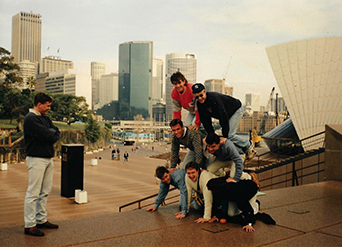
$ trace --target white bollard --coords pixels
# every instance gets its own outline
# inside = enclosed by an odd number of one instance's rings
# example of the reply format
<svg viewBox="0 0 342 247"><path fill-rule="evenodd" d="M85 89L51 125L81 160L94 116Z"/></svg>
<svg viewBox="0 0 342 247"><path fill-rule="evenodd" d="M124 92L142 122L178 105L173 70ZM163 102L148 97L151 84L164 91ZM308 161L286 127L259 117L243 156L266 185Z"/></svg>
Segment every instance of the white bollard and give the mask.
<svg viewBox="0 0 342 247"><path fill-rule="evenodd" d="M83 190L78 189L76 190L75 191L75 202L79 204L86 203L87 203L87 191L83 191Z"/></svg>
<svg viewBox="0 0 342 247"><path fill-rule="evenodd" d="M8 164L6 163L2 163L1 165L1 169L0 170L3 171L7 171L8 169Z"/></svg>
<svg viewBox="0 0 342 247"><path fill-rule="evenodd" d="M96 159L91 159L91 165L94 166L98 165L98 160Z"/></svg>

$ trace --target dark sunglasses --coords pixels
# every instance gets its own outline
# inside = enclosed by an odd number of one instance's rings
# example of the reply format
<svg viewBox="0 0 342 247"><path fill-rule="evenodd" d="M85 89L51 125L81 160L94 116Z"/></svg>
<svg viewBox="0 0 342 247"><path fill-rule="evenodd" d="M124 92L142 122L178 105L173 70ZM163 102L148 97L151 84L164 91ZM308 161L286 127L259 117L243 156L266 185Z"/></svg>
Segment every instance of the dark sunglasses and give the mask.
<svg viewBox="0 0 342 247"><path fill-rule="evenodd" d="M194 97L196 98L194 99L203 98L203 94L201 94Z"/></svg>

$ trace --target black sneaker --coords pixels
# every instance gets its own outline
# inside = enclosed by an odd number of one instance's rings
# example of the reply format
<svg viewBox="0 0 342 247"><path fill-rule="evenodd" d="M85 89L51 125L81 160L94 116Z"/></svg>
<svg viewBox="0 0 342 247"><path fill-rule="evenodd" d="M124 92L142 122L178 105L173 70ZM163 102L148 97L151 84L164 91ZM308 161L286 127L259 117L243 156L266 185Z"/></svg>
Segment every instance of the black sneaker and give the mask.
<svg viewBox="0 0 342 247"><path fill-rule="evenodd" d="M45 223L41 224L36 224L36 227L40 229L44 229L42 228L49 229L57 229L58 227L58 225L50 223L51 222L46 221Z"/></svg>
<svg viewBox="0 0 342 247"><path fill-rule="evenodd" d="M273 218L269 215L265 213L258 213L257 215L256 213L256 218L266 224L268 224L275 225L276 223Z"/></svg>
<svg viewBox="0 0 342 247"><path fill-rule="evenodd" d="M38 229L36 228L38 227L31 227L29 228L25 228L24 233L28 235L35 236L44 236L44 233L42 232Z"/></svg>

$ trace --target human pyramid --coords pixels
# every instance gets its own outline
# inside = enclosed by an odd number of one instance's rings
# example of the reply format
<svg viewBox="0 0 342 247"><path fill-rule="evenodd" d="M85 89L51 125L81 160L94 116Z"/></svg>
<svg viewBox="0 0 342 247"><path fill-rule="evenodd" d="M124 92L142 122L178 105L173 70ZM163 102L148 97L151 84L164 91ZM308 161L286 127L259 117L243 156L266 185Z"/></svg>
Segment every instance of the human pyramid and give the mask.
<svg viewBox="0 0 342 247"><path fill-rule="evenodd" d="M171 93L173 104L173 120L169 123L173 134L171 143L170 166L169 170L164 166L157 167L155 174L161 181L159 191L154 206L145 210L155 212L167 196L171 184L180 190L180 196L179 203L182 210L174 215L176 219L184 219L189 212L191 204L196 210L203 210L203 216L194 222L199 223L212 223L219 220L241 224L246 232L255 232L254 225L257 219L267 224L276 224L269 214L259 213L260 203L257 199L257 193L259 189L259 183L254 173L245 173L242 167L256 155L253 142L242 138L236 134L237 129L243 113L243 107L240 101L230 96L214 92L207 92L203 84L197 83L193 85L188 82L182 73L176 72L170 77L174 88ZM212 118L218 119L222 129L222 137L217 135L212 125ZM184 145L189 151L180 165L179 152L180 145ZM190 111L183 125L181 118L181 108Z"/></svg>

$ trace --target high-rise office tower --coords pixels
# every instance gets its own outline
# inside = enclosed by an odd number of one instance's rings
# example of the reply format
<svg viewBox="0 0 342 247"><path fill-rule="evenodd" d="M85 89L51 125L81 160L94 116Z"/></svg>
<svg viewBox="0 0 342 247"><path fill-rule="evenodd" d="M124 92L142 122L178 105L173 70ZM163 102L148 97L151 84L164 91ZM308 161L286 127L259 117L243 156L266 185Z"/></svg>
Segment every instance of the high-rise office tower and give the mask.
<svg viewBox="0 0 342 247"><path fill-rule="evenodd" d="M165 96L166 100L166 121L168 122L172 120L173 111L172 108L171 92L174 86L171 83L170 78L173 73L179 71L185 76L188 82L193 84L196 83L197 69L197 61L194 54L186 53L172 53L166 55L165 66L165 70L166 76L165 74L166 94Z"/></svg>
<svg viewBox="0 0 342 247"><path fill-rule="evenodd" d="M14 58L14 62L18 63L25 60L39 64L41 57L41 48L42 26L42 19L41 15L31 13L21 12L13 16L12 21L12 55Z"/></svg>
<svg viewBox="0 0 342 247"><path fill-rule="evenodd" d="M99 90L99 85L101 76L105 74L106 70L106 65L105 63L93 61L92 63L91 61L91 68L92 86L92 109L94 110L95 105L99 103L99 99L100 95Z"/></svg>
<svg viewBox="0 0 342 247"><path fill-rule="evenodd" d="M97 109L102 107L107 104L111 103L113 101L118 101L118 73L113 73L109 74L106 74L101 76L98 88L99 94L99 102L95 105L94 110L98 110Z"/></svg>
<svg viewBox="0 0 342 247"><path fill-rule="evenodd" d="M223 94L225 91L225 87L224 80L220 79L209 79L204 82L204 83L206 90L210 92L217 92Z"/></svg>
<svg viewBox="0 0 342 247"><path fill-rule="evenodd" d="M120 103L129 105L131 110L134 108L139 110L145 119L150 119L152 112L152 102L151 98L153 93L152 84L152 68L153 46L153 41L135 41L133 42L127 42L119 45L119 99ZM133 116L129 117L133 119Z"/></svg>
<svg viewBox="0 0 342 247"><path fill-rule="evenodd" d="M154 57L153 60L153 71L152 86L153 90L152 99L152 104L154 105L161 102L162 98L163 86L163 80L164 76L163 69L163 62L162 58L158 57Z"/></svg>
<svg viewBox="0 0 342 247"><path fill-rule="evenodd" d="M246 106L250 106L252 111L252 112L257 111L261 110L260 109L260 95L258 94L253 94L249 93L251 94L246 94L245 97L245 104Z"/></svg>
<svg viewBox="0 0 342 247"><path fill-rule="evenodd" d="M286 107L284 99L281 97L279 97L278 100L278 102L276 98L272 98L271 101L271 111L274 112L284 112L286 111Z"/></svg>
<svg viewBox="0 0 342 247"><path fill-rule="evenodd" d="M101 76L105 74L106 70L106 64L102 62L97 62L93 61L92 63L91 61L91 75L92 79L97 80L98 80L102 77Z"/></svg>

